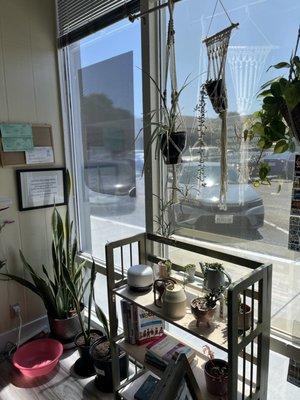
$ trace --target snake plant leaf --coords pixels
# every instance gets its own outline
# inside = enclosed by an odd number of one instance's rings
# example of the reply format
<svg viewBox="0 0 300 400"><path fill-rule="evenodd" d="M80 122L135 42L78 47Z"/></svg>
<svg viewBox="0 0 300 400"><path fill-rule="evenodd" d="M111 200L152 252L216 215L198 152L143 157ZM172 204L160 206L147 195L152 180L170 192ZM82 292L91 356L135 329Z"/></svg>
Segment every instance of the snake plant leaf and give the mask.
<svg viewBox="0 0 300 400"><path fill-rule="evenodd" d="M102 310L97 304L95 301L95 311L98 319L102 325L104 329L106 335L109 340L110 338L110 334L109 323L107 318L105 314Z"/></svg>
<svg viewBox="0 0 300 400"><path fill-rule="evenodd" d="M38 295L40 295L38 288L33 284L29 281L25 279L15 275L7 273L0 273L1 276L8 278L15 281L16 282L32 291L34 293Z"/></svg>

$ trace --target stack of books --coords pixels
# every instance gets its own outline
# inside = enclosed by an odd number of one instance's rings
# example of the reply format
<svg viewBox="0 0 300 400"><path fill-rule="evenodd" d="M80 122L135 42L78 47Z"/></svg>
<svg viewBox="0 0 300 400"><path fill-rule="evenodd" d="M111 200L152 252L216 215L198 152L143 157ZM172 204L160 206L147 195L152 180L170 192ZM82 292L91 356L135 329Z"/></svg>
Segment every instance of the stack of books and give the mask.
<svg viewBox="0 0 300 400"><path fill-rule="evenodd" d="M180 353L184 353L191 364L196 355L195 351L188 346L182 343L176 339L170 336L164 334L162 337L151 343L147 345L146 353L145 357L145 361L159 369L164 370L172 359L176 360Z"/></svg>
<svg viewBox="0 0 300 400"><path fill-rule="evenodd" d="M136 344L141 345L152 341L161 337L164 333L164 321L153 314L149 311L147 311L126 300L121 300L121 307L123 323L124 335L125 341L131 344Z"/></svg>

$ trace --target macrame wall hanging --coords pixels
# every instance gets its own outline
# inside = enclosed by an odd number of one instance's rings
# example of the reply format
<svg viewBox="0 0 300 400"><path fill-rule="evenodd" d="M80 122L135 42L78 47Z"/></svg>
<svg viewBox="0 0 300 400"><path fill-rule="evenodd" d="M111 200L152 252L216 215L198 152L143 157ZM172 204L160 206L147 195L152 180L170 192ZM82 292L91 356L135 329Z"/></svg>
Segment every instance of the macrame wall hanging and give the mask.
<svg viewBox="0 0 300 400"><path fill-rule="evenodd" d="M228 105L225 80L225 71L226 59L231 33L233 29L238 27L239 24L233 24L221 0L217 0L213 12L208 30L208 34L210 29L218 3L220 3L231 24L229 27L211 36L207 37L202 41L205 43L207 50L208 62L207 79L205 85L205 89L210 99L214 110L221 117L221 138L220 143L221 149L221 177L220 186L219 207L222 211L227 209L226 201L227 185L227 113Z"/></svg>

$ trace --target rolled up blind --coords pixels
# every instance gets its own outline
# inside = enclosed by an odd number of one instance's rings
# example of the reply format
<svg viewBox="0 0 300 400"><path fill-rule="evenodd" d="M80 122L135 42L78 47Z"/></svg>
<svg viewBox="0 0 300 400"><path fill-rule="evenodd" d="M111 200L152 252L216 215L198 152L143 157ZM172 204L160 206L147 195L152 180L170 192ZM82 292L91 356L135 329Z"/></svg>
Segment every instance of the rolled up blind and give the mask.
<svg viewBox="0 0 300 400"><path fill-rule="evenodd" d="M59 47L63 47L88 35L100 29L110 25L127 16L128 14L136 12L139 10L140 0L56 0L57 20L57 29L58 43Z"/></svg>

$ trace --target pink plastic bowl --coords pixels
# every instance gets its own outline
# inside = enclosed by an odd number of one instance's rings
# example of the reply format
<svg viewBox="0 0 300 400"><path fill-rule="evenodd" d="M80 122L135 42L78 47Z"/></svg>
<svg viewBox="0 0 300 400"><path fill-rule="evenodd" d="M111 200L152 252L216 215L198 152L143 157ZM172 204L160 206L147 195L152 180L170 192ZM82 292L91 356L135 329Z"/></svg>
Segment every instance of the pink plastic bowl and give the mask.
<svg viewBox="0 0 300 400"><path fill-rule="evenodd" d="M13 364L16 368L20 370L23 375L33 378L45 375L51 372L57 364L63 352L63 347L61 343L56 340L47 338L45 339L38 339L30 342L20 347L16 352L13 357Z"/></svg>

